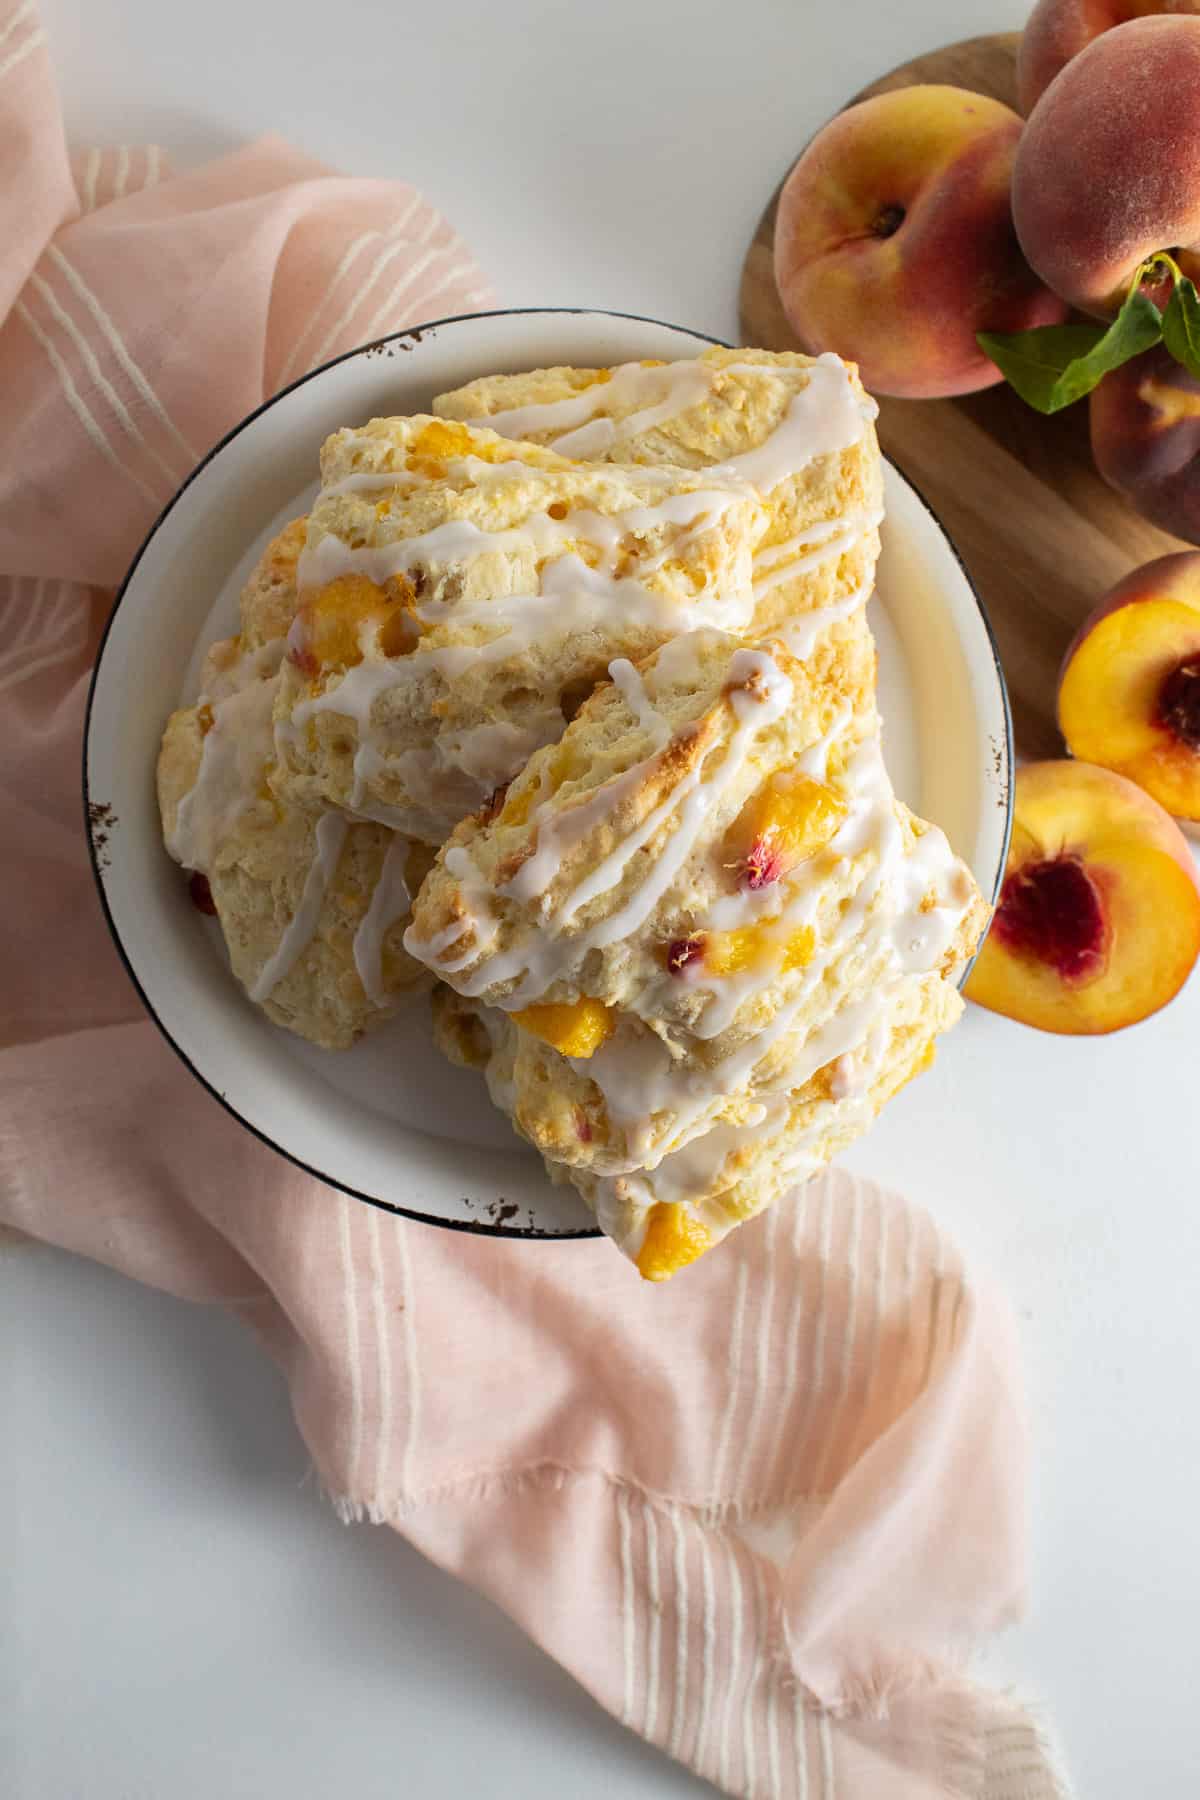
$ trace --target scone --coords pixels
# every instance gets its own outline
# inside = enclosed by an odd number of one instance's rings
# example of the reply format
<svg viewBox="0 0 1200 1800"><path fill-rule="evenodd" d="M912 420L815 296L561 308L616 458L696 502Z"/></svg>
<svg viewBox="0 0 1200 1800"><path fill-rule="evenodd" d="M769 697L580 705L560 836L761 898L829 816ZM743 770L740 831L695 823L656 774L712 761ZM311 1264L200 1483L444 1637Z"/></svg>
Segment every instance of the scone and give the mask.
<svg viewBox="0 0 1200 1800"><path fill-rule="evenodd" d="M871 1115L863 1105L827 1120L812 1108L828 1101L844 1058L872 1070L865 1086L880 1105L960 1009L954 982L982 929L987 909L942 835L896 801L882 763L868 638L857 660L827 640L803 663L776 642L753 649L715 632L674 640L638 670L618 664L553 750L538 752L496 811L460 825L420 891L405 945L460 994L494 1009L491 1080L521 1132L575 1181L606 1227L636 1256L648 1208L660 1201L688 1205L690 1219L714 1242L719 1219L758 1210L806 1155L816 1167ZM753 1150L750 1174L712 1154L721 1144ZM714 1214L708 1203L735 1186L743 1191ZM890 1019L904 1038L878 1035Z"/></svg>
<svg viewBox="0 0 1200 1800"><path fill-rule="evenodd" d="M763 498L770 520L755 552L756 634L787 630L801 654L814 626L796 619L803 612L852 609L871 594L882 510L882 471L873 423L878 408L862 389L856 369L835 357L714 347L693 361L626 364L613 369L556 368L487 377L436 398L435 410L449 418L483 424L502 434L540 443L573 458L707 468L750 482Z"/></svg>
<svg viewBox="0 0 1200 1800"><path fill-rule="evenodd" d="M240 623L239 636L242 650L258 650L275 643L282 645L293 623L298 606L297 567L306 540L307 516L300 516L285 526L267 546L243 588L239 604Z"/></svg>
<svg viewBox="0 0 1200 1800"><path fill-rule="evenodd" d="M214 645L205 663L198 702L170 716L158 762L158 792L165 842L172 857L204 878L238 979L274 1021L327 1048L342 1048L391 1015L406 995L430 985L426 971L403 951L402 935L411 913L411 898L429 865L430 851L383 827L280 803L268 784L274 753L272 715L284 642L278 634L252 645L277 622L286 624L289 550L298 551L292 526L266 550L242 597L243 636Z"/></svg>
<svg viewBox="0 0 1200 1800"><path fill-rule="evenodd" d="M817 1171L864 1132L889 1099L932 1062L936 1036L959 1018L963 1003L956 989L938 974L896 985L870 1033L856 1049L835 1055L798 1087L767 1094L743 1124L720 1121L648 1170L606 1176L542 1155L552 1181L572 1183L590 1205L602 1229L649 1281L665 1280ZM510 1016L438 985L433 996L434 1040L451 1061L483 1073L494 1104L511 1118L517 1113L518 1065L525 1036Z"/></svg>
<svg viewBox="0 0 1200 1800"><path fill-rule="evenodd" d="M330 438L322 450L322 490L313 508L299 565L300 607L289 636L276 713L278 766L272 781L283 798L308 807L335 805L439 845L458 820L519 771L534 750L559 738L570 715L615 657L643 657L672 636L708 623L741 632L753 615L752 554L766 523L765 510L747 483L677 468L625 468L574 463L544 449L431 418L382 419Z"/></svg>

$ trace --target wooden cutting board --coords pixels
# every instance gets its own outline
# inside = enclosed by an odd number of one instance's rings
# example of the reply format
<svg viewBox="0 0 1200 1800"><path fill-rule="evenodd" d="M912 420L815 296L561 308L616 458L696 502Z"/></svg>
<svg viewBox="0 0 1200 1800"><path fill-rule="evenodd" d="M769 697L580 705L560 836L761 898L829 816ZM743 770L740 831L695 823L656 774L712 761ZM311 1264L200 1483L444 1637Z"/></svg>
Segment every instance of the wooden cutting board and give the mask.
<svg viewBox="0 0 1200 1800"><path fill-rule="evenodd" d="M1054 719L1055 686L1061 657L1076 627L1110 585L1142 561L1186 546L1145 521L1096 475L1090 458L1086 401L1048 419L1033 412L1005 385L954 400L881 400L879 432L883 449L924 494L958 547L992 621L1009 685L1018 749L1029 758L1063 754ZM1016 33L970 39L915 59L869 86L857 99L920 82L947 83L979 91L1015 107ZM773 248L778 187L763 214L746 258L740 294L741 330L745 344L777 350L802 348L786 321L773 275Z"/></svg>

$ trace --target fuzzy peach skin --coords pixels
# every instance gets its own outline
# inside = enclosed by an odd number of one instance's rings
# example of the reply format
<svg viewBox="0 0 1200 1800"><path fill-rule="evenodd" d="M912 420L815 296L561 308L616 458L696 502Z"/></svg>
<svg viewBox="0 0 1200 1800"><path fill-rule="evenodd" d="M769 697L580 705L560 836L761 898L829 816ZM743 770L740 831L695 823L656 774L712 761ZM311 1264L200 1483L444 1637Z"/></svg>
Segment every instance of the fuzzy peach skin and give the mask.
<svg viewBox="0 0 1200 1800"><path fill-rule="evenodd" d="M1112 589L1079 631L1064 660L1058 695L1059 724L1070 751L1079 758L1111 768L1136 782L1174 816L1200 821L1200 552L1184 552L1159 558L1132 572Z"/></svg>
<svg viewBox="0 0 1200 1800"><path fill-rule="evenodd" d="M1053 79L1067 63L1103 32L1130 20L1153 15L1200 15L1200 0L1038 0L1023 32L1017 56L1017 93L1020 112L1028 114Z"/></svg>
<svg viewBox="0 0 1200 1800"><path fill-rule="evenodd" d="M1139 264L1158 249L1179 250L1178 262L1194 279L1200 270L1200 52L1200 18L1156 16L1133 20L1105 32L1067 64L1033 109L1016 153L1012 184L1013 219L1024 255L1043 280L1072 305L1102 317L1111 314L1122 301Z"/></svg>
<svg viewBox="0 0 1200 1800"><path fill-rule="evenodd" d="M858 363L865 387L878 393L914 397L952 396L992 385L1002 377L976 344L976 331L1011 332L1062 320L1066 309L1029 271L1017 243L1010 216L1010 178L1022 121L1010 109L984 96L951 86L919 85L874 97L842 112L816 136L790 173L780 196L775 235L775 273L788 320L810 352L833 350Z"/></svg>
<svg viewBox="0 0 1200 1800"><path fill-rule="evenodd" d="M1096 467L1104 479L1124 495L1141 514L1163 529L1190 542L1200 544L1200 383L1160 345L1125 364L1103 380L1089 400L1091 444Z"/></svg>
<svg viewBox="0 0 1200 1800"><path fill-rule="evenodd" d="M1180 989L1200 954L1200 884L1189 846L1174 821L1141 789L1113 771L1070 760L1024 765L1016 776L1013 838L999 904L965 991L979 1005L1048 1032L1075 1035L1105 1034L1142 1020L1169 1002Z"/></svg>

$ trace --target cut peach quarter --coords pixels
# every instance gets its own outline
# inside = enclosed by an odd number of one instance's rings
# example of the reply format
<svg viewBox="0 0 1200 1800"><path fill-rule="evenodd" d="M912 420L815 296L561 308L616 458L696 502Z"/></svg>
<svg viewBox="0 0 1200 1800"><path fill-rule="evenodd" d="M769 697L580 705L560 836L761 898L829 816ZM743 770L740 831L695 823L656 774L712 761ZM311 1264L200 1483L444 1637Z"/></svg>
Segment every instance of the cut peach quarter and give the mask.
<svg viewBox="0 0 1200 1800"><path fill-rule="evenodd" d="M1200 885L1190 849L1177 825L1153 799L1120 774L1080 762L1055 761L1025 766L1017 773L1013 838L1004 883L993 923L965 989L970 998L989 1009L1049 1032L1100 1035L1139 1021L1168 1003L1183 985L1200 952Z"/></svg>
<svg viewBox="0 0 1200 1800"><path fill-rule="evenodd" d="M1174 816L1200 820L1200 551L1162 557L1133 572L1113 589L1081 629L1064 662L1058 695L1059 724L1069 749L1080 759L1103 765L1135 781Z"/></svg>

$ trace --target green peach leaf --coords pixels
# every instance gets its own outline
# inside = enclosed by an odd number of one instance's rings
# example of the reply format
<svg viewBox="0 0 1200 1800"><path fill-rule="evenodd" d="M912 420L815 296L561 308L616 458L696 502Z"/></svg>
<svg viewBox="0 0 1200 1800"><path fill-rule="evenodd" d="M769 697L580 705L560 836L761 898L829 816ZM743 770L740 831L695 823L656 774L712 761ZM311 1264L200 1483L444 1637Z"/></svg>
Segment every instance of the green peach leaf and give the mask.
<svg viewBox="0 0 1200 1800"><path fill-rule="evenodd" d="M1090 393L1107 374L1162 340L1163 320L1159 310L1134 284L1110 326L1082 324L1043 327L1016 334L977 333L980 346L1025 401L1043 414L1055 413Z"/></svg>
<svg viewBox="0 0 1200 1800"><path fill-rule="evenodd" d="M1058 384L1065 371L1080 361L1096 347L1106 334L1104 326L1088 324L1069 324L1043 327L1012 334L978 333L977 338L979 345L1021 397L1038 411L1049 413L1058 409L1055 397Z"/></svg>
<svg viewBox="0 0 1200 1800"><path fill-rule="evenodd" d="M1163 342L1170 355L1192 375L1200 379L1200 296L1195 285L1190 279L1180 278L1176 283L1163 316Z"/></svg>

